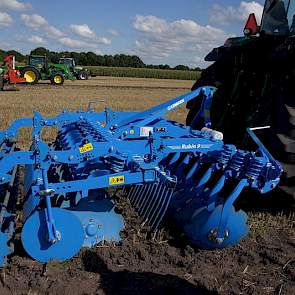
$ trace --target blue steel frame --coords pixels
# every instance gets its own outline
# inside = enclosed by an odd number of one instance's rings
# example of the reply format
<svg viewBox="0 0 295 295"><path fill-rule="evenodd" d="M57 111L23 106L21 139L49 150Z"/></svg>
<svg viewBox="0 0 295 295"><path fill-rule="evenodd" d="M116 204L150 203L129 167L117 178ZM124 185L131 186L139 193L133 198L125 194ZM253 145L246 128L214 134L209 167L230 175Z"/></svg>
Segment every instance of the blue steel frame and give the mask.
<svg viewBox="0 0 295 295"><path fill-rule="evenodd" d="M13 142L17 136L19 129L25 126L33 127L33 143L30 151L6 152L0 152L0 184L5 184L11 181L13 168L19 165L26 165L31 169L30 178L26 185L26 191L30 193L30 205L25 214L27 218L38 206L43 198L46 204L46 218L49 243L55 243L57 239L57 230L52 212L50 199L57 194L67 194L73 192L80 192L83 197L88 197L89 190L117 186L124 186L153 183L159 181L162 162L172 153L176 157L183 153L205 156L205 162L210 158L212 165L199 182L197 186L202 186L207 182L214 171L218 170L224 173L212 190L209 196L208 208L214 208L217 194L224 186L228 178L233 178L239 181L238 185L225 201L222 213L221 223L218 229L217 239L223 239L227 216L232 205L246 185L263 193L268 192L278 184L280 175L282 170L280 165L269 153L251 130L248 131L258 146L258 150L254 152L239 151L233 146L224 144L222 140L215 140L214 131L207 128L200 131L194 130L179 123L164 119L165 115L183 105L190 100L199 97L203 100L201 109L194 121L204 119L205 127L211 127L210 110L215 87L203 87L145 111L132 113L114 112L110 109L106 109L104 113L97 113L90 109L84 112L80 111L73 113L65 110L55 118L44 118L38 113L34 113L34 117L16 120L7 130L0 132L0 143ZM48 183L48 171L52 165L62 164L74 166L82 169L86 163L98 163L104 168L99 175L78 175L76 179L64 182ZM41 140L41 132L43 128L50 126L59 128L59 133L63 135L63 148L59 150L49 146ZM82 134L74 136L75 128L83 130ZM223 162L222 157L226 154L230 158ZM175 181L173 175L166 175L170 180ZM104 126L101 122L106 122Z"/></svg>

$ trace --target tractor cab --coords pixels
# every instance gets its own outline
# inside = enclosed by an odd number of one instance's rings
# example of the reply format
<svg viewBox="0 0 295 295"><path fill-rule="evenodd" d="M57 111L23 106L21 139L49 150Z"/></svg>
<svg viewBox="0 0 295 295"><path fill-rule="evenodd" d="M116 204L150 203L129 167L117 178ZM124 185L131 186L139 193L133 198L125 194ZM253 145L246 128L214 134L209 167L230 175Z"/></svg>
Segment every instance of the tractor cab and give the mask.
<svg viewBox="0 0 295 295"><path fill-rule="evenodd" d="M270 0L265 3L263 15L261 25L261 33L266 35L289 36L295 34L295 0Z"/></svg>
<svg viewBox="0 0 295 295"><path fill-rule="evenodd" d="M28 65L32 66L40 70L44 70L47 71L48 65L47 57L45 56L40 56L30 55L28 59Z"/></svg>
<svg viewBox="0 0 295 295"><path fill-rule="evenodd" d="M76 66L75 59L73 58L65 58L65 57L59 59L59 64L61 64L67 66L73 75L79 80L87 80L91 75L91 74L87 69L80 66Z"/></svg>
<svg viewBox="0 0 295 295"><path fill-rule="evenodd" d="M75 60L72 58L60 58L59 60L59 64L63 64L67 66L71 69L74 69L76 67Z"/></svg>
<svg viewBox="0 0 295 295"><path fill-rule="evenodd" d="M264 7L261 24L257 23L255 14L251 13L244 28L244 37L233 37L229 38L225 41L224 45L214 49L205 57L205 61L211 62L216 61L226 53L234 48L239 49L252 44L256 44L256 42L260 42L267 47L268 41L271 47L275 41L280 43L284 40L295 35L295 0L266 0Z"/></svg>

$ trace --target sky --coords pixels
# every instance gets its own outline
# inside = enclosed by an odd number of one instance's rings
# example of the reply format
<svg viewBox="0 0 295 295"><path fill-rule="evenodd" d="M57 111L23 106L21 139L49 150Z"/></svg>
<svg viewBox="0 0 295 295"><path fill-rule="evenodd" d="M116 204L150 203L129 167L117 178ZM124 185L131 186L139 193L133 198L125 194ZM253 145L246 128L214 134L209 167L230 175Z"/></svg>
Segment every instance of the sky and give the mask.
<svg viewBox="0 0 295 295"><path fill-rule="evenodd" d="M5 50L14 49L26 54L36 47L43 46L53 51L90 51L100 54L125 54L138 55L146 64L168 64L172 66L183 64L192 67L205 66L204 57L212 48L222 45L228 37L242 35L244 25L249 13L255 13L259 21L261 18L264 1L210 0L205 1L193 0L83 0L0 0L0 48Z"/></svg>

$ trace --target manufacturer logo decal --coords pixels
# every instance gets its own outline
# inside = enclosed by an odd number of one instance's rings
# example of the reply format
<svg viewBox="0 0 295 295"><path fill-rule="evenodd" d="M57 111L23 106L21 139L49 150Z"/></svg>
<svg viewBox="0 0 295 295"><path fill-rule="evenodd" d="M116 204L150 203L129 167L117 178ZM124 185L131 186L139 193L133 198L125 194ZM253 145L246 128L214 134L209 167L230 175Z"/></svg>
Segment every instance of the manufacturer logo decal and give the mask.
<svg viewBox="0 0 295 295"><path fill-rule="evenodd" d="M166 146L171 149L176 150L182 149L182 150L199 149L209 149L214 144L202 144L204 145L200 144L180 144L182 145L174 146Z"/></svg>
<svg viewBox="0 0 295 295"><path fill-rule="evenodd" d="M185 101L186 100L182 99L177 102L169 106L167 109L169 111L176 108L177 107L185 102Z"/></svg>

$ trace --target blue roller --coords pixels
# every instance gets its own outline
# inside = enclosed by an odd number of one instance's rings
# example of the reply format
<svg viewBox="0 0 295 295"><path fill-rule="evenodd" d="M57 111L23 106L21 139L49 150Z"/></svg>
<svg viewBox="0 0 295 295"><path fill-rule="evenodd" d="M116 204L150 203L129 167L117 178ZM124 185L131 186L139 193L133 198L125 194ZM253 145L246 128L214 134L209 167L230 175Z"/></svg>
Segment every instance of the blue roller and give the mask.
<svg viewBox="0 0 295 295"><path fill-rule="evenodd" d="M28 218L23 227L21 235L21 240L24 248L29 255L34 259L44 263L54 260L63 261L73 257L82 247L84 240L84 231L80 220L73 214L65 209L53 208L52 212L54 215L55 222L58 233L58 239L53 244L48 241L46 222L46 215L45 210L37 210Z"/></svg>
<svg viewBox="0 0 295 295"><path fill-rule="evenodd" d="M118 242L121 240L120 236L120 232L124 227L124 222L122 216L119 214L115 213L114 207L114 203L110 200L106 198L101 200L96 200L92 198L84 198L74 207L70 207L68 210L79 219L82 225L84 234L84 240L82 246L90 248L106 241L113 242Z"/></svg>
<svg viewBox="0 0 295 295"><path fill-rule="evenodd" d="M223 248L235 245L239 243L243 238L247 236L249 230L247 224L247 216L245 212L241 210L237 212L232 205L229 215L227 217L226 225L220 237L218 237L218 230L220 225L223 206L219 204L215 209L211 211L206 207L202 207L196 210L190 219L184 227L184 231L192 243L203 249L210 249Z"/></svg>

